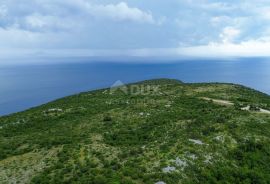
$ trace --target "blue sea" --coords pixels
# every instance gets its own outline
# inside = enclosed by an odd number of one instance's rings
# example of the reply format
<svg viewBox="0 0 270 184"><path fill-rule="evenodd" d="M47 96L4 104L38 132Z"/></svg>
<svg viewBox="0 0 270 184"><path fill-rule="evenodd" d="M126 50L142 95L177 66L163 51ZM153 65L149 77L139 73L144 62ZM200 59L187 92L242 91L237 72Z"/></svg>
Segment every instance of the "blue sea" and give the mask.
<svg viewBox="0 0 270 184"><path fill-rule="evenodd" d="M162 78L169 78L178 79L188 83L199 82L221 82L241 84L258 90L270 94L270 59L264 58L224 59L220 60L216 59L186 59L182 59L170 61L165 60L157 62L148 60L144 62L140 61L125 62L109 61L96 61L78 58L74 58L68 62L57 62L59 59L50 59L50 64L35 62L27 64L10 64L0 65L0 115L4 115L25 110L65 96L96 89L110 87L115 81L120 80L124 83L136 82L147 79Z"/></svg>

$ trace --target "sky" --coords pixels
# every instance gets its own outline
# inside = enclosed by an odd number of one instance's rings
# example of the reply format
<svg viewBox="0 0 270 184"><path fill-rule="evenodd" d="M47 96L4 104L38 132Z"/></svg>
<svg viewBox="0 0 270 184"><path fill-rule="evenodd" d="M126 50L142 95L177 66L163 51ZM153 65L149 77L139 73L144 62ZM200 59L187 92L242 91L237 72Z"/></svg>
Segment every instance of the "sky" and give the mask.
<svg viewBox="0 0 270 184"><path fill-rule="evenodd" d="M78 0L0 0L0 57L31 56L44 56L48 55L57 56L136 56L140 57L159 56L169 56L176 57L180 56L201 57L226 57L237 56L241 57L262 56L270 56L270 0L177 0Z"/></svg>

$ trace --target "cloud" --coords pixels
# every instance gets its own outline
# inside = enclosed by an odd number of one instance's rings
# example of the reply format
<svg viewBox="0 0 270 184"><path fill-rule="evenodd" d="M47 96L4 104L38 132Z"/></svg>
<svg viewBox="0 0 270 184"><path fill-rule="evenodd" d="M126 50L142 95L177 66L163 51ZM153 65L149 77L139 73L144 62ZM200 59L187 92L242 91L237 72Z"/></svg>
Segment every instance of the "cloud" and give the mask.
<svg viewBox="0 0 270 184"><path fill-rule="evenodd" d="M224 31L220 34L220 38L221 38L223 43L229 43L234 42L236 38L240 35L241 31L238 29L231 27L226 27L222 30Z"/></svg>
<svg viewBox="0 0 270 184"><path fill-rule="evenodd" d="M73 29L75 27L79 28L81 24L87 26L95 18L100 20L104 19L107 21L116 21L120 22L123 21L130 22L158 24L154 19L150 11L144 11L140 9L135 7L130 7L127 3L123 2L115 4L96 4L89 1L83 0L68 0L64 2L57 0L45 0L41 1L35 0L29 3L28 7L22 2L16 2L12 0L8 4L4 5L0 5L0 21L2 20L2 24L0 23L0 27L5 28L16 27L17 29L21 29L33 31L40 31L44 32L49 31Z"/></svg>
<svg viewBox="0 0 270 184"><path fill-rule="evenodd" d="M270 6L265 6L267 7L262 7L255 10L255 14L259 15L261 18L269 21L270 19Z"/></svg>
<svg viewBox="0 0 270 184"><path fill-rule="evenodd" d="M7 29L1 28L0 26L0 50L10 50L9 54L10 54L11 58L13 56L12 51L12 50L23 49L29 50L34 49L45 49L49 48L54 49L64 48L63 44L63 40L67 40L69 39L71 35L67 33L66 34L62 33L61 34L54 32L34 32L29 30L19 29L15 27L11 27Z"/></svg>
<svg viewBox="0 0 270 184"><path fill-rule="evenodd" d="M66 49L77 53L76 56L85 55L89 52L95 55L129 55L142 56L155 55L178 56L183 54L194 55L224 55L249 54L247 50L252 49L251 53L255 56L255 52L266 56L265 49L269 48L270 26L270 2L266 0L259 0L255 2L251 0L244 1L236 0L172 0L168 2L161 0L134 1L130 0L35 0L28 1L24 0L0 0L0 48L12 51L18 49L37 49L42 51L47 50L53 50L60 55L65 53ZM82 49L86 52L78 52ZM67 55L72 54L67 51Z"/></svg>
<svg viewBox="0 0 270 184"><path fill-rule="evenodd" d="M133 8L128 6L126 2L121 2L117 4L97 5L89 3L86 3L88 11L88 13L95 17L100 18L111 19L117 21L131 21L143 23L155 23L155 21L152 16L151 12L146 12L137 8Z"/></svg>
<svg viewBox="0 0 270 184"><path fill-rule="evenodd" d="M212 43L208 45L197 46L184 48L178 48L178 54L187 56L202 57L269 57L270 55L269 51L270 45L270 41L254 40L249 40L251 41L242 42L238 44L232 43Z"/></svg>
<svg viewBox="0 0 270 184"><path fill-rule="evenodd" d="M49 15L43 15L36 13L35 13L28 16L21 20L21 23L18 28L21 29L37 32L51 32L51 31L55 32L60 31L68 31L79 27L79 26L78 22L73 19L68 18Z"/></svg>
<svg viewBox="0 0 270 184"><path fill-rule="evenodd" d="M237 8L237 6L235 4L224 1L220 1L216 2L214 1L196 0L179 0L178 2L182 5L184 4L188 6L193 8L194 9L208 11L216 11L224 13L225 12L229 12Z"/></svg>
<svg viewBox="0 0 270 184"><path fill-rule="evenodd" d="M127 2L109 3L99 1L97 2L85 0L34 0L27 3L24 1L9 0L0 2L0 48L49 48L47 47L62 49L67 48L88 48L99 49L102 47L120 47L125 48L129 38L130 40L130 34L133 34L132 39L142 36L143 38L145 33L144 26L161 26L166 18L155 19L151 12L146 8L139 8L135 5L130 6ZM137 45L143 45L144 39L138 39Z"/></svg>
<svg viewBox="0 0 270 184"><path fill-rule="evenodd" d="M7 7L3 5L0 5L0 19L2 19L6 17L7 15Z"/></svg>

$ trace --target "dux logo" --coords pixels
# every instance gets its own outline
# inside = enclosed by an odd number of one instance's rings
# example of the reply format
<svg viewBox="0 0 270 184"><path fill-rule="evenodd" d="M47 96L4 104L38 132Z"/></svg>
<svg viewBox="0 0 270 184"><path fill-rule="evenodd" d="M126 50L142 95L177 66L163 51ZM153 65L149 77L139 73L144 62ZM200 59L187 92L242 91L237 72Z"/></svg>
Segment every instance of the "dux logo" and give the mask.
<svg viewBox="0 0 270 184"><path fill-rule="evenodd" d="M159 85L140 85L136 84L130 85L129 86L125 85L122 81L118 80L111 86L110 90L110 94L114 94L115 92L120 91L124 93L124 94L137 95L148 95L152 94L156 95L159 94Z"/></svg>
<svg viewBox="0 0 270 184"><path fill-rule="evenodd" d="M120 91L121 91L126 94L128 94L128 90L127 86L121 81L119 80L117 81L112 85L110 89L110 93L112 94L119 90Z"/></svg>

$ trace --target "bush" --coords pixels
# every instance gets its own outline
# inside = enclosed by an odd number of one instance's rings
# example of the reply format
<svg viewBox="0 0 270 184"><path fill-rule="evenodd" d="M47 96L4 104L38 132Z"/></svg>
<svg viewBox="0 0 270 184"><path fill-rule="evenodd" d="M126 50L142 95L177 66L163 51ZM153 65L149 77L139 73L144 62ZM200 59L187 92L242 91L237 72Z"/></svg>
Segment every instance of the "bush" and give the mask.
<svg viewBox="0 0 270 184"><path fill-rule="evenodd" d="M108 115L105 115L103 119L104 122L108 122L112 121L112 117Z"/></svg>

